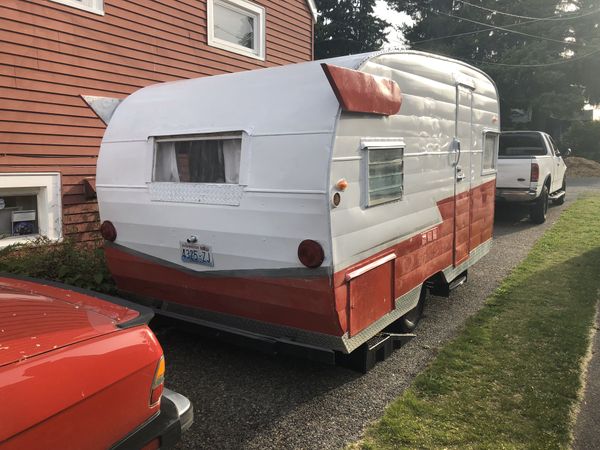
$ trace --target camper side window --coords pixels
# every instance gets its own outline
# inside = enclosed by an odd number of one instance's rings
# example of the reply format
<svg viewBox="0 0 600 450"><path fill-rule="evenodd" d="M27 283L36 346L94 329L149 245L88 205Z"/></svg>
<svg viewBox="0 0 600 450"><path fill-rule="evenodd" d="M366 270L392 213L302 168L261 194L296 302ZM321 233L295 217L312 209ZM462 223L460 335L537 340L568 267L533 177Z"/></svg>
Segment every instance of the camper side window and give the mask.
<svg viewBox="0 0 600 450"><path fill-rule="evenodd" d="M153 181L158 182L193 183L214 183L239 184L239 175L241 148L241 137L233 138L201 138L181 140L160 140L156 142L156 148Z"/></svg>
<svg viewBox="0 0 600 450"><path fill-rule="evenodd" d="M365 147L367 154L367 177L368 181L367 198L367 207L375 206L381 204L401 199L403 191L403 159L404 147L384 147L368 146Z"/></svg>
<svg viewBox="0 0 600 450"><path fill-rule="evenodd" d="M499 146L499 134L496 132L484 132L483 146L482 169L482 174L487 174L496 172L497 151Z"/></svg>

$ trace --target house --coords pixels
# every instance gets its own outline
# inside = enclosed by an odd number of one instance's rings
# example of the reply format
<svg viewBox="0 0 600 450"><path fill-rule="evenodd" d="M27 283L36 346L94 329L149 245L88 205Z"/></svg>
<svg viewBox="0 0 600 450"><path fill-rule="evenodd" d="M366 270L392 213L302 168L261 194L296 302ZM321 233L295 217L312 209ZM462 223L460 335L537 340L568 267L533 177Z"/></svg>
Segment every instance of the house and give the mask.
<svg viewBox="0 0 600 450"><path fill-rule="evenodd" d="M41 235L55 241L67 237L82 241L98 240L98 208L95 199L95 169L100 142L105 129L102 111L89 105L97 106L99 98L123 98L141 87L160 82L240 71L313 60L313 26L316 13L314 0L3 0L0 4L0 247Z"/></svg>

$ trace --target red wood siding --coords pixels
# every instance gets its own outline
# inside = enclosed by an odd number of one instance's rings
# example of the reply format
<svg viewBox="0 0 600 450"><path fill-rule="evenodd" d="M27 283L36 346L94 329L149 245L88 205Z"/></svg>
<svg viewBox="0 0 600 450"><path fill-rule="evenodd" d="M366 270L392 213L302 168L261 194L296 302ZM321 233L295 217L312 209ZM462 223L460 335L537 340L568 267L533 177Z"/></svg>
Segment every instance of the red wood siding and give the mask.
<svg viewBox="0 0 600 450"><path fill-rule="evenodd" d="M305 0L254 0L266 8L266 61L261 61L216 48L207 45L206 15L206 0L104 0L104 17L48 0L3 0L0 4L0 172L62 172L64 234L84 241L98 238L98 209L96 203L86 199L83 179L94 175L99 146L105 126L79 96L90 95L122 98L140 88L154 83L184 78L192 78L312 60L313 19Z"/></svg>

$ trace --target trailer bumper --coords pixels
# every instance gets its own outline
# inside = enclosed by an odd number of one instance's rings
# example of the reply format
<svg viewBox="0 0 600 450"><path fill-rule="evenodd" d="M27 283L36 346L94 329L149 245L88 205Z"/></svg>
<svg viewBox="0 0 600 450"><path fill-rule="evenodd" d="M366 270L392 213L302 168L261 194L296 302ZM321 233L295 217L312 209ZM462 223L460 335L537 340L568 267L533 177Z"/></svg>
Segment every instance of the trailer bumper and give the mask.
<svg viewBox="0 0 600 450"><path fill-rule="evenodd" d="M537 196L537 191L533 189L527 188L496 188L496 200L500 202L531 202L536 200Z"/></svg>

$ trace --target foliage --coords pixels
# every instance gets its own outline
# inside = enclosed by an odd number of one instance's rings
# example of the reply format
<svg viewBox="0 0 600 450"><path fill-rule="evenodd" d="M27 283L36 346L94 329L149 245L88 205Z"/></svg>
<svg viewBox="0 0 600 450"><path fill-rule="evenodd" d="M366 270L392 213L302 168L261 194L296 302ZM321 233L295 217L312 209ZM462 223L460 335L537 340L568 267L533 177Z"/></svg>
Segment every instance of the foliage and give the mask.
<svg viewBox="0 0 600 450"><path fill-rule="evenodd" d="M54 243L43 237L28 243L13 245L0 250L0 272L5 272L61 282L74 286L110 294L115 293L116 289L107 267L102 248L90 247L70 241Z"/></svg>
<svg viewBox="0 0 600 450"><path fill-rule="evenodd" d="M454 341L442 348L435 361L417 377L413 385L387 409L383 418L368 430L362 448L467 448L490 449L523 448L566 448L570 445L573 411L578 403L581 384L582 361L587 353L600 285L597 271L600 266L600 196L578 200L535 245L528 257L511 273L478 313L467 321L465 328Z"/></svg>
<svg viewBox="0 0 600 450"><path fill-rule="evenodd" d="M594 122L575 122L566 134L563 140L566 147L570 147L573 151L573 155L591 159L600 162L600 122L596 121Z"/></svg>
<svg viewBox="0 0 600 450"><path fill-rule="evenodd" d="M317 0L316 4L319 12L318 22L315 26L315 57L319 59L378 50L383 46L387 35L385 30L389 23L376 17L373 12L376 0Z"/></svg>
<svg viewBox="0 0 600 450"><path fill-rule="evenodd" d="M489 73L497 83L501 95L503 124L509 128L527 127L548 130L552 119L569 120L579 112L587 99L593 103L600 101L600 78L596 75L600 69L600 0L507 0L500 2L493 0L389 0L389 4L410 14L416 21L414 25L405 29L407 39L415 49L447 55L470 63ZM523 125L510 122L511 108L532 111L532 123ZM492 12L497 10L522 17L518 17ZM539 18L551 18L547 20L534 20Z"/></svg>

